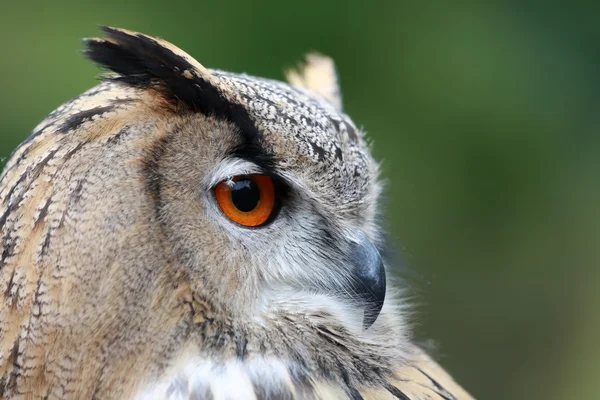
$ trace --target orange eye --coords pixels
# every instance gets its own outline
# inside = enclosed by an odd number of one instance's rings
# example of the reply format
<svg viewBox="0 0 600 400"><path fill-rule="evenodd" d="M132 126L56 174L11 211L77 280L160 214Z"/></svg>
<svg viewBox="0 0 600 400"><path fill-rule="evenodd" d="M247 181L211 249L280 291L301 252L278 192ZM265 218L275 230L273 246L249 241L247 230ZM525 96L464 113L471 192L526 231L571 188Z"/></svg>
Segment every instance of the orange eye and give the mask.
<svg viewBox="0 0 600 400"><path fill-rule="evenodd" d="M258 175L237 176L228 182L222 182L215 187L215 195L218 203L223 212L233 221L241 225L248 227L256 227L264 224L272 214L275 207L275 192L274 185L270 177L256 174Z"/></svg>

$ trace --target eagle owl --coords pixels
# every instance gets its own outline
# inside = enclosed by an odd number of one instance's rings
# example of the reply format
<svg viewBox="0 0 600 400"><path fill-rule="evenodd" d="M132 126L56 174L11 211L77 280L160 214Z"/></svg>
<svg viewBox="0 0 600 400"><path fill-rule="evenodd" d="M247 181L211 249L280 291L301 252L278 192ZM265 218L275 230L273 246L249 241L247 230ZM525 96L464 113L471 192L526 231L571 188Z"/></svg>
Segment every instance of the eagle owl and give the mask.
<svg viewBox="0 0 600 400"><path fill-rule="evenodd" d="M379 193L378 168L363 134L343 112L333 63L324 56L310 55L304 67L287 75L290 84L205 68L182 50L160 39L121 29L105 28L106 38L86 40L85 55L110 72L101 84L56 109L13 153L0 178L0 397L32 399L130 399L310 399L314 398L387 399L468 399L472 398L411 341L401 302L386 281L385 264L380 254L382 239L377 222Z"/></svg>

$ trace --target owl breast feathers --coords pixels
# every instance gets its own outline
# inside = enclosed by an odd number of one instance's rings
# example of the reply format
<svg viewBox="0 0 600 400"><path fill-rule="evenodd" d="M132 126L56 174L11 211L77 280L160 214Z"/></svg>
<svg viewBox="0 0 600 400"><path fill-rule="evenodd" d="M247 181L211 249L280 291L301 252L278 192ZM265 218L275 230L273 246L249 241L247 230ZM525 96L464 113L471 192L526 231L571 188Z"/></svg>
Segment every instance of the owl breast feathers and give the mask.
<svg viewBox="0 0 600 400"><path fill-rule="evenodd" d="M401 302L386 279L386 265L381 256L382 238L377 222L379 193L378 168L370 153L363 134L343 112L333 63L325 56L311 55L301 70L288 73L290 84L205 68L187 54L163 40L120 29L105 28L107 38L86 40L86 56L111 72L101 84L58 108L15 150L2 175L0 185L0 397L12 399L62 398L207 399L329 398L374 399L471 399L448 375L411 342Z"/></svg>

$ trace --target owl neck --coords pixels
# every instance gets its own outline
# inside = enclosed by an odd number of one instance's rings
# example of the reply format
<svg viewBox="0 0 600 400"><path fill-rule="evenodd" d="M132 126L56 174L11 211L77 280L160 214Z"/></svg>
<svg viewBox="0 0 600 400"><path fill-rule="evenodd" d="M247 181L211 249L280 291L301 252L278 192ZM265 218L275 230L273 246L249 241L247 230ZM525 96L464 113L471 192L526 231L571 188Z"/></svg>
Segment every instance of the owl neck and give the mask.
<svg viewBox="0 0 600 400"><path fill-rule="evenodd" d="M266 291L244 315L232 313L214 302L197 294L189 293L187 300L189 313L187 320L189 334L185 340L185 357L195 354L196 363L225 367L235 365L251 369L266 363L277 369L283 368L294 376L308 378L317 376L342 382L347 379L365 382L375 382L391 373L393 366L401 362L404 336L399 324L395 324L393 315L384 311L377 322L368 330L363 330L361 314L329 297L312 293Z"/></svg>

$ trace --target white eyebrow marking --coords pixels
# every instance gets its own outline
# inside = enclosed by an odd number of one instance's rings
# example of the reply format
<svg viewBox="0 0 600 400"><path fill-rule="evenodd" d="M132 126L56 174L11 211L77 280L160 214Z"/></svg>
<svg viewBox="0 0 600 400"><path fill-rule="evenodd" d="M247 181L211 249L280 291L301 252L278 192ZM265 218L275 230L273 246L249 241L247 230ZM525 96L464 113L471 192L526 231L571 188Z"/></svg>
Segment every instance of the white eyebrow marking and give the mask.
<svg viewBox="0 0 600 400"><path fill-rule="evenodd" d="M208 173L205 183L207 188L211 188L224 181L230 180L235 176L239 175L260 174L265 172L259 166L247 160L236 158L227 158L218 164L216 168Z"/></svg>

